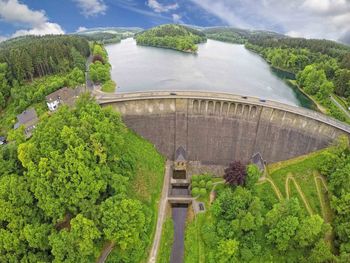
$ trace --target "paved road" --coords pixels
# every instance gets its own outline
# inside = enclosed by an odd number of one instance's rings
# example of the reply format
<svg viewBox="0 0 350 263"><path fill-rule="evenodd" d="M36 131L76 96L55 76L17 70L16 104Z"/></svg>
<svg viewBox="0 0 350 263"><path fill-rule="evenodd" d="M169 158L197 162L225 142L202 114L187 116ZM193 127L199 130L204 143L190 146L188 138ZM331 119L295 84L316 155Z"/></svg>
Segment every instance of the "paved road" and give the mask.
<svg viewBox="0 0 350 263"><path fill-rule="evenodd" d="M331 99L338 107L339 108L350 118L350 114L348 110L343 107L333 96L330 97Z"/></svg>
<svg viewBox="0 0 350 263"><path fill-rule="evenodd" d="M167 204L168 200L167 198L168 196L169 184L170 180L171 166L172 162L167 160L166 165L165 173L162 192L158 211L158 216L156 230L152 246L149 257L149 263L155 263L156 261L157 256L159 248L162 231L163 224L165 219L166 209Z"/></svg>

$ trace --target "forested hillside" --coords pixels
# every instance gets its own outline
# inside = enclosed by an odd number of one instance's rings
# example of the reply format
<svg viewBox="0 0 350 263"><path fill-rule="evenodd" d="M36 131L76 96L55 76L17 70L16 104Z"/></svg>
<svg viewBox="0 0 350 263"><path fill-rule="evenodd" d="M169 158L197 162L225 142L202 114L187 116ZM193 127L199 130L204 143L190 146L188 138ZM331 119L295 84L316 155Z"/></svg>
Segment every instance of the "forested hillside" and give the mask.
<svg viewBox="0 0 350 263"><path fill-rule="evenodd" d="M80 37L72 36L46 36L41 37L29 36L13 39L0 43L0 118L1 124L0 131L0 135L5 135L14 125L16 116L30 106L34 106L40 115L47 110L44 100L47 95L64 86L73 87L81 85L85 82L85 70L87 57L90 53L90 49L88 41Z"/></svg>
<svg viewBox="0 0 350 263"><path fill-rule="evenodd" d="M173 49L186 52L196 52L197 48L196 44L207 41L205 34L197 30L187 27L179 25L163 25L145 31L137 34L135 38L137 42L137 44L142 45L158 47L167 48Z"/></svg>
<svg viewBox="0 0 350 263"><path fill-rule="evenodd" d="M278 38L285 38L285 36L277 33L266 31L252 30L248 30L236 28L226 27L214 27L212 28L207 28L203 30L207 37L211 39L227 42L239 44L245 44L249 38L253 38L255 36L259 36Z"/></svg>
<svg viewBox="0 0 350 263"><path fill-rule="evenodd" d="M0 44L0 63L7 63L8 71L7 77L10 82L14 80L21 82L24 80L31 80L37 77L42 77L46 75L66 72L76 67L78 67L83 70L85 69L85 60L89 55L90 50L88 42L84 38L73 36L45 36L41 37L29 36L4 42Z"/></svg>
<svg viewBox="0 0 350 263"><path fill-rule="evenodd" d="M0 43L0 110L6 107L12 101L16 101L17 105L23 104L19 110L22 110L32 102L41 100L46 95L55 90L55 88L49 88L55 86L57 90L62 85L76 85L79 83L84 83L84 75L86 59L90 52L89 42L80 37L70 36L46 36L42 37L28 36L7 41ZM27 88L33 86L30 82L35 83L37 79L51 75L63 75L67 76L71 74L70 82L62 79L58 81L62 84L57 85L57 80L47 84L47 87L41 87Z"/></svg>
<svg viewBox="0 0 350 263"><path fill-rule="evenodd" d="M112 262L139 262L146 257L147 249L150 243L156 216L156 205L162 184L164 160L156 151L153 146L127 129L122 122L120 116L109 108L103 109L89 98L85 96L78 101L75 109L71 110L64 106L51 116L44 117L35 130L33 137L26 141L21 130L12 131L9 137L10 143L0 148L0 235L0 262L95 262L102 250L106 242L113 242L115 252L110 258Z"/></svg>

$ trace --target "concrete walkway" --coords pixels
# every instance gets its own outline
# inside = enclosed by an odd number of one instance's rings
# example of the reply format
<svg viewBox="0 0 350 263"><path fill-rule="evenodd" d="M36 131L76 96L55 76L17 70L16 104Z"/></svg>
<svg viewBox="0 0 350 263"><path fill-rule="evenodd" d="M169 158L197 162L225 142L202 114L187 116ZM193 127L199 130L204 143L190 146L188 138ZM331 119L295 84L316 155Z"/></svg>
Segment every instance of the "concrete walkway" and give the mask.
<svg viewBox="0 0 350 263"><path fill-rule="evenodd" d="M155 235L150 253L148 262L151 263L155 263L156 261L160 243L162 231L163 224L165 219L167 202L168 202L168 194L170 178L172 161L167 161L166 164L165 173L162 192L158 210L158 216Z"/></svg>

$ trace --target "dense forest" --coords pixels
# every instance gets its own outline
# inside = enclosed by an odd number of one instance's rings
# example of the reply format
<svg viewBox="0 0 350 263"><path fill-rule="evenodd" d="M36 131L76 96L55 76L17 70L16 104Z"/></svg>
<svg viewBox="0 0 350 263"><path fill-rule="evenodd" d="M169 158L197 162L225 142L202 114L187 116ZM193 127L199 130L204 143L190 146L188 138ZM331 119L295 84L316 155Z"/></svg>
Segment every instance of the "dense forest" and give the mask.
<svg viewBox="0 0 350 263"><path fill-rule="evenodd" d="M43 116L32 138L26 141L21 130L12 131L9 136L10 143L0 148L0 225L0 262L95 262L106 243L113 243L115 253L109 258L113 262L139 262L144 258L150 243L155 219L155 203L158 198L162 183L164 160L155 150L153 145L136 136L124 126L119 115L108 108L103 109L87 96L83 96L78 102L75 109L71 110L65 106L60 108L53 116Z"/></svg>
<svg viewBox="0 0 350 263"><path fill-rule="evenodd" d="M76 79L79 83L83 83L81 76L85 70L86 59L90 53L90 48L88 43L84 38L73 36L46 36L42 37L30 36L4 41L0 45L0 109L4 108L10 101L10 96L14 99L21 97L19 100L25 101L23 103L28 104L30 101L42 99L42 95L38 96L38 92L44 96L55 90L47 87L32 89L25 88L31 86L30 82L35 82L36 79L50 75L67 75L75 68L73 75L77 74L80 76ZM60 86L53 83L52 86ZM77 82L71 78L72 82Z"/></svg>
<svg viewBox="0 0 350 263"><path fill-rule="evenodd" d="M158 47L167 48L173 49L186 52L196 52L197 48L196 44L206 41L206 37L204 33L194 29L180 25L162 25L137 34L135 37L137 44L142 45Z"/></svg>
<svg viewBox="0 0 350 263"><path fill-rule="evenodd" d="M350 173L350 151L348 138L344 137L339 140L338 144L327 149L301 158L276 164L277 168L271 169L272 173L262 175L256 166L252 165L246 166L239 162L233 162L225 171L225 184L220 184L215 188L216 198L212 203L205 199L199 200L206 203L208 210L204 213L196 215L194 221L188 223L186 229L185 252L185 263L204 262L308 262L314 263L329 262L350 262L350 239L349 228L350 214L349 207L350 186L348 178ZM317 192L316 187L326 187L324 192ZM305 198L307 203L313 210L309 211L304 202ZM284 193L286 198L276 195ZM303 194L303 198L298 194L300 190Z"/></svg>
<svg viewBox="0 0 350 263"><path fill-rule="evenodd" d="M255 36L273 37L275 39L284 38L285 36L277 33L266 31L253 30L249 30L227 27L214 27L212 28L205 28L203 31L206 35L208 38L221 41L239 44L243 44L247 43L248 38L252 38Z"/></svg>
<svg viewBox="0 0 350 263"><path fill-rule="evenodd" d="M106 32L95 32L91 33L81 34L76 34L92 42L99 42L103 44L107 44L118 43L123 39L123 36L122 35Z"/></svg>
<svg viewBox="0 0 350 263"><path fill-rule="evenodd" d="M274 67L292 73L296 75L296 80L292 84L297 85L307 94L311 96L313 100L320 104L325 110L324 112L342 121L350 122L350 119L331 101L331 96L338 100L346 109L350 104L350 47L333 41L327 40L308 39L300 38L291 38L272 32L244 30L232 28L213 28L204 30L208 37L214 39L233 43L244 44L249 49L260 54Z"/></svg>

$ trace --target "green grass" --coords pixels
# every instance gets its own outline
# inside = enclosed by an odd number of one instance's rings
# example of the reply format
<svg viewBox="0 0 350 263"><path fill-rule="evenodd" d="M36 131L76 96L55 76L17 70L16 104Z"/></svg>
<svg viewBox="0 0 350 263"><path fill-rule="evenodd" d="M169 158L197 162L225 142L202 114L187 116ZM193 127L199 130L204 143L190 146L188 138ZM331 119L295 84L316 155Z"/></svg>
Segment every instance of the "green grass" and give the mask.
<svg viewBox="0 0 350 263"><path fill-rule="evenodd" d="M335 94L333 94L334 99L338 101L337 102L341 104L347 111L349 111L348 108L349 106L345 99L340 97Z"/></svg>
<svg viewBox="0 0 350 263"><path fill-rule="evenodd" d="M153 144L143 139L133 132L129 130L128 134L125 139L125 145L128 145L129 155L136 159L137 166L134 167L135 173L131 180L129 185L131 197L139 200L147 206L147 212L146 217L150 219L147 231L147 240L144 240L146 244L142 257L142 262L147 262L148 257L152 241L155 233L158 210L158 206L161 194L164 176L165 166L165 158L157 152ZM113 254L118 253L115 249L110 256L111 258L111 262L113 262Z"/></svg>
<svg viewBox="0 0 350 263"><path fill-rule="evenodd" d="M172 219L171 218L167 218L164 222L163 227L161 239L161 241L157 258L157 263L166 263L170 262L171 251L173 243L174 233L174 224Z"/></svg>
<svg viewBox="0 0 350 263"><path fill-rule="evenodd" d="M115 92L116 88L116 83L112 80L110 80L106 82L102 85L101 91L111 93Z"/></svg>
<svg viewBox="0 0 350 263"><path fill-rule="evenodd" d="M197 215L193 221L187 223L185 231L185 246L184 263L200 263L205 262L205 258L206 252L205 245L202 239L201 234L201 230L204 224L208 223L209 213L201 213Z"/></svg>
<svg viewBox="0 0 350 263"><path fill-rule="evenodd" d="M292 173L295 178L297 178L298 183L302 186L315 188L312 176L313 176L312 172L317 169L319 161L321 160L321 155L319 154L323 151L319 151L314 153L290 160L274 164L268 167L270 172L270 176L273 180L284 196L286 196L285 187L285 181L287 177L288 173ZM312 183L310 186L310 181ZM303 185L306 184L306 186Z"/></svg>
<svg viewBox="0 0 350 263"><path fill-rule="evenodd" d="M284 197L286 197L286 189L285 184L288 174L291 174L298 184L304 195L313 212L318 214L322 216L321 203L325 200L320 200L318 195L313 172L318 170L318 165L321 160L323 150L316 152L293 159L269 165L270 176L277 186L281 192ZM289 181L289 186L291 190L291 197L297 197L299 200L301 205L304 207L304 203L296 189L294 184L292 180ZM326 206L330 206L327 202Z"/></svg>

